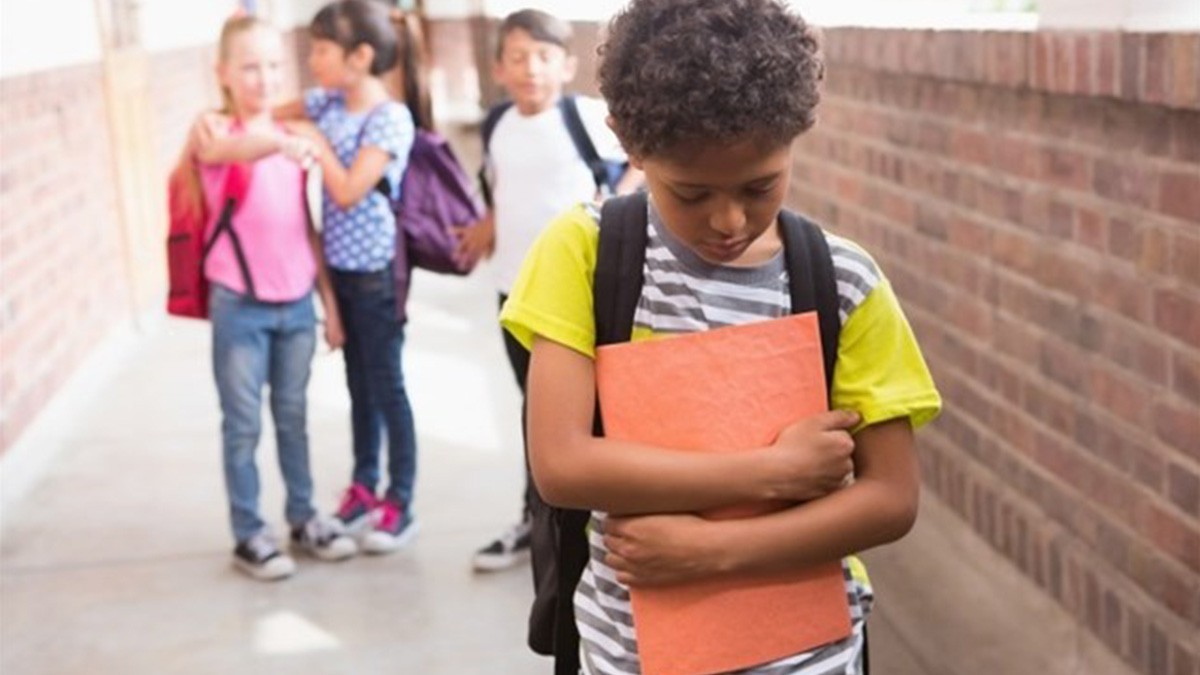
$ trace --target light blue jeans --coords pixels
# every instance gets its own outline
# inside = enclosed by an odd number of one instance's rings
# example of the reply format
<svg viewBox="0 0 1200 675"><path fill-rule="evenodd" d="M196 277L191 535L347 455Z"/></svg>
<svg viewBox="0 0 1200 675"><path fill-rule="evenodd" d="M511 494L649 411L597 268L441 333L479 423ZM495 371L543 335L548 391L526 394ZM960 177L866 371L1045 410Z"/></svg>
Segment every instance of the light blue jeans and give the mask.
<svg viewBox="0 0 1200 675"><path fill-rule="evenodd" d="M306 393L316 341L316 321L311 292L295 302L261 303L214 284L210 293L210 317L213 329L213 367L222 413L223 462L232 531L239 543L260 532L265 526L258 509L260 486L255 454L261 431L263 385L270 385L270 407L276 431L278 458L286 489L285 518L293 527L307 522L316 513L312 503L313 492L306 421Z"/></svg>

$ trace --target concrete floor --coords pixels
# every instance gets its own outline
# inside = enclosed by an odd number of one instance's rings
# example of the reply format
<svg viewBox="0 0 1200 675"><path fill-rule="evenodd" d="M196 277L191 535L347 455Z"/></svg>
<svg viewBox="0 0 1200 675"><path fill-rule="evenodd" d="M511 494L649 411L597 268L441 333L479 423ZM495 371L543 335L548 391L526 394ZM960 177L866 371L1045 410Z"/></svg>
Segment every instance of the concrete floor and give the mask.
<svg viewBox="0 0 1200 675"><path fill-rule="evenodd" d="M531 593L527 567L479 577L469 570L470 553L517 515L521 479L516 395L494 322L495 300L486 271L465 280L419 275L410 312L413 318L405 360L418 425L420 461L416 510L423 528L411 548L391 556L331 564L302 559L296 577L274 585L251 581L232 570L219 461L217 405L209 368L207 324L175 320L160 322L88 367L94 374L55 405L0 465L4 488L0 548L0 672L10 675L97 673L323 673L520 674L549 672L549 664L524 647L525 618ZM1071 675L1121 675L1122 666L932 499L926 499L921 521L909 539L868 555L881 599L870 624L875 675ZM330 510L349 476L348 407L339 355L320 354L316 360L310 394L310 432L319 506ZM259 454L264 483L263 512L280 524L282 496L269 429Z"/></svg>

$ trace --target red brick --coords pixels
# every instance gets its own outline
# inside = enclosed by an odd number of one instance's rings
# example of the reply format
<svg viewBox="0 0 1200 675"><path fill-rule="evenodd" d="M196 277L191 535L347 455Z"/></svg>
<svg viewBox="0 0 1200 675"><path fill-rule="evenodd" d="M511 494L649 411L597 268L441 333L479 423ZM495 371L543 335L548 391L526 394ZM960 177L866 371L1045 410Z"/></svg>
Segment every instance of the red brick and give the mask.
<svg viewBox="0 0 1200 675"><path fill-rule="evenodd" d="M1148 423L1151 395L1151 390L1146 384L1128 376L1122 376L1108 369L1096 368L1092 370L1088 390L1096 403L1108 409L1112 415L1131 424L1142 426Z"/></svg>
<svg viewBox="0 0 1200 675"><path fill-rule="evenodd" d="M1140 94L1143 74L1144 46L1143 36L1136 33L1122 33L1120 37L1120 85L1119 94L1129 100L1136 100Z"/></svg>
<svg viewBox="0 0 1200 675"><path fill-rule="evenodd" d="M1073 35L1069 33L1050 33L1050 53L1051 65L1047 87L1052 91L1057 92L1070 93L1073 80Z"/></svg>
<svg viewBox="0 0 1200 675"><path fill-rule="evenodd" d="M1193 522L1200 522L1200 473L1194 468L1190 468L1181 464L1171 464L1167 470L1167 498L1185 514L1191 514Z"/></svg>
<svg viewBox="0 0 1200 675"><path fill-rule="evenodd" d="M1142 100L1154 103L1162 103L1167 100L1167 84L1170 50L1169 35L1164 33L1146 35L1146 47L1142 88Z"/></svg>
<svg viewBox="0 0 1200 675"><path fill-rule="evenodd" d="M1195 33L1177 33L1170 36L1171 41L1170 52L1173 69L1170 73L1169 102L1178 107L1186 107L1195 108L1200 106L1200 42Z"/></svg>
<svg viewBox="0 0 1200 675"><path fill-rule="evenodd" d="M1155 433L1159 438L1170 446L1184 453L1195 461L1200 461L1200 416L1195 405L1181 404L1164 401L1160 401L1155 404L1153 412Z"/></svg>
<svg viewBox="0 0 1200 675"><path fill-rule="evenodd" d="M1096 193L1123 206L1130 204L1151 208L1155 205L1157 194L1156 175L1145 167L1126 161L1105 160L1095 161L1092 185Z"/></svg>
<svg viewBox="0 0 1200 675"><path fill-rule="evenodd" d="M1192 236L1183 232L1178 232L1173 238L1171 246L1171 275L1194 288L1200 288L1200 236Z"/></svg>
<svg viewBox="0 0 1200 675"><path fill-rule="evenodd" d="M1071 92L1082 94L1093 94L1096 90L1095 80L1096 60L1093 56L1097 40L1097 36L1093 34L1078 34L1073 36L1074 48L1073 80L1071 86Z"/></svg>
<svg viewBox="0 0 1200 675"><path fill-rule="evenodd" d="M1107 230L1107 223L1102 215L1093 210L1085 208L1081 208L1076 210L1075 231L1074 239L1081 244L1096 251L1102 252L1106 250L1108 237Z"/></svg>
<svg viewBox="0 0 1200 675"><path fill-rule="evenodd" d="M1101 95L1115 96L1119 91L1120 81L1117 66L1117 58L1119 49L1118 34L1111 32L1104 32L1097 35L1096 50L1096 86L1095 93Z"/></svg>
<svg viewBox="0 0 1200 675"><path fill-rule="evenodd" d="M1189 651L1181 644L1175 644L1172 653L1172 675L1196 675L1197 660L1197 656L1195 652ZM1199 645L1196 649L1200 649Z"/></svg>
<svg viewBox="0 0 1200 675"><path fill-rule="evenodd" d="M1170 289L1160 289L1154 293L1154 323L1160 329L1189 345L1200 345L1200 302L1196 295L1184 293Z"/></svg>
<svg viewBox="0 0 1200 675"><path fill-rule="evenodd" d="M1057 147L1048 147L1042 150L1042 169L1040 174L1044 180L1055 186L1082 191L1088 190L1091 185L1091 178L1089 174L1089 160L1084 156L1072 151Z"/></svg>
<svg viewBox="0 0 1200 675"><path fill-rule="evenodd" d="M1165 172L1160 176L1159 189L1158 209L1162 212L1194 223L1200 223L1200 167L1196 170L1184 172Z"/></svg>
<svg viewBox="0 0 1200 675"><path fill-rule="evenodd" d="M1171 385L1174 392L1193 403L1200 404L1200 356L1194 350L1175 350L1171 357Z"/></svg>
<svg viewBox="0 0 1200 675"><path fill-rule="evenodd" d="M1162 337L1146 331L1139 326L1126 322L1118 322L1111 319L1094 325L1093 329L1098 332L1096 342L1098 351L1109 360L1121 366L1138 377L1160 385L1168 385L1169 352Z"/></svg>

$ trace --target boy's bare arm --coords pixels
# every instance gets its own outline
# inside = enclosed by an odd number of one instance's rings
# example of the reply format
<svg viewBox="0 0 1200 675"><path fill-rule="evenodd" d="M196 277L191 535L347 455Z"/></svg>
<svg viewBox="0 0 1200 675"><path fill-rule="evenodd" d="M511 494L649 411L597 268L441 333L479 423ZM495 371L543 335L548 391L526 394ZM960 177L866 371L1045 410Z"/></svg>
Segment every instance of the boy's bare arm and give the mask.
<svg viewBox="0 0 1200 675"><path fill-rule="evenodd" d="M605 539L610 553L607 563L617 571L619 580L630 585L663 585L730 573L757 574L800 568L833 560L899 539L910 530L916 518L919 490L918 468L913 447L913 435L907 419L897 419L869 427L857 434L855 457L857 476L855 484L822 498L766 516L739 520L709 521L693 515L657 515L608 520Z"/></svg>
<svg viewBox="0 0 1200 675"><path fill-rule="evenodd" d="M528 381L528 433L531 470L541 495L551 504L624 514L696 511L741 503L775 499L801 500L822 495L835 488L849 471L852 445L846 430L857 423L857 415L843 411L826 413L789 428L774 446L738 453L697 453L653 448L591 436L595 399L594 363L591 358L549 340L535 338Z"/></svg>

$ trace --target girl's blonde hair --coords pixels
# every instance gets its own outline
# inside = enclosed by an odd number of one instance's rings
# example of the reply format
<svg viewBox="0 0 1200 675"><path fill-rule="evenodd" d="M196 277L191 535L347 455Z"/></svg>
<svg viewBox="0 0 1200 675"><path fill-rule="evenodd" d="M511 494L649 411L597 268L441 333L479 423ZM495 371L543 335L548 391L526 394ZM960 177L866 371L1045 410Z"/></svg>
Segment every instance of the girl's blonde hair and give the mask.
<svg viewBox="0 0 1200 675"><path fill-rule="evenodd" d="M171 173L169 180L172 185L178 184L176 193L180 214L191 214L187 217L202 218L206 215L203 189L198 168L195 161L195 151L189 139ZM271 24L253 15L245 14L238 14L225 21L219 36L217 55L219 64L227 63L233 42L236 37L255 29L272 29ZM235 112L232 96L227 87L220 85L220 91L222 102L219 112L230 116Z"/></svg>

